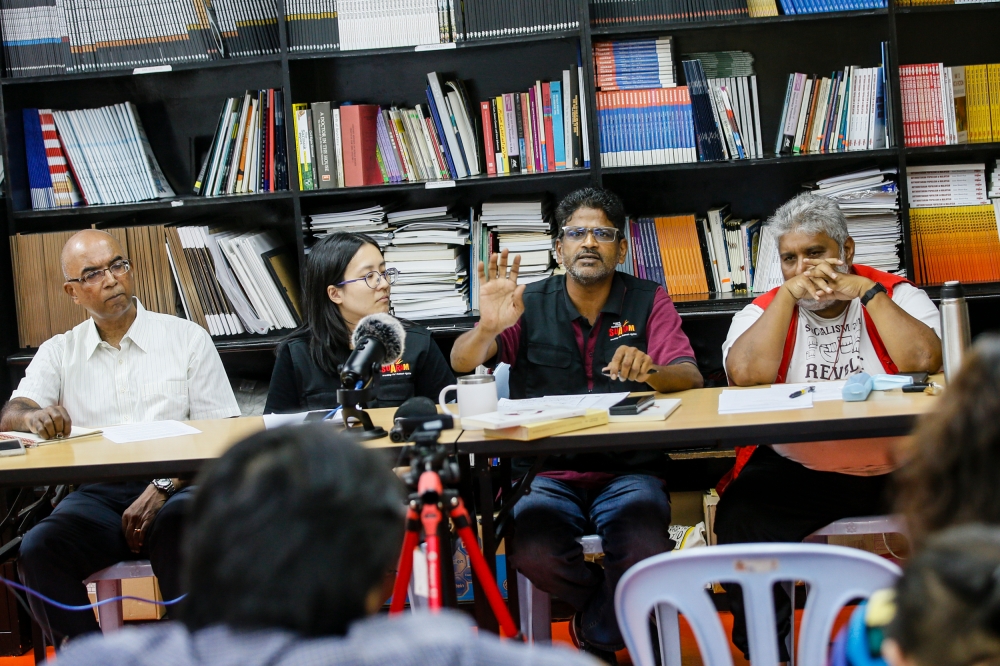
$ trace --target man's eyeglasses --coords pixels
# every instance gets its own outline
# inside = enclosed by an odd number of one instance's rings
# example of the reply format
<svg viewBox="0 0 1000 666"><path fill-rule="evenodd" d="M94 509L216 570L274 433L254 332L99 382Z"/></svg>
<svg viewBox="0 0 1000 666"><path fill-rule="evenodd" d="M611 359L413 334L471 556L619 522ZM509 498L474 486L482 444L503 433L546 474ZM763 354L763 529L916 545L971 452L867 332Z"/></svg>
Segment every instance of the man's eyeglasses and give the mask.
<svg viewBox="0 0 1000 666"><path fill-rule="evenodd" d="M399 272L396 268L388 268L384 272L372 271L367 273L364 277L340 282L334 286L342 286L346 284L361 281L363 280L369 288L374 289L378 288L383 277L389 285L394 284Z"/></svg>
<svg viewBox="0 0 1000 666"><path fill-rule="evenodd" d="M121 277L130 271L131 266L129 261L125 259L121 259L114 262L106 269L96 269L88 271L79 278L65 280L68 282L77 282L84 283L90 286L96 286L103 282L106 273L109 272L113 277L117 278Z"/></svg>
<svg viewBox="0 0 1000 666"><path fill-rule="evenodd" d="M573 242L581 242L586 239L587 235L592 233L596 241L600 243L611 243L617 240L619 233L618 228L606 227L598 227L594 228L588 227L566 226L560 230L560 237Z"/></svg>

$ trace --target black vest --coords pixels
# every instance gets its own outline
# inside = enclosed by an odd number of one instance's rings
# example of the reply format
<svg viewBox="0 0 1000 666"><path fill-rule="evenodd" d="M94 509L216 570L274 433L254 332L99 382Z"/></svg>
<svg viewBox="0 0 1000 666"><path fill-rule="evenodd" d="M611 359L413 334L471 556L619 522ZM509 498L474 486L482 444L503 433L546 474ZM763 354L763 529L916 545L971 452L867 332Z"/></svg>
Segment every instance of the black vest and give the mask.
<svg viewBox="0 0 1000 666"><path fill-rule="evenodd" d="M566 293L566 276L556 276L528 285L523 295L525 310L521 318L521 337L517 357L510 374L510 397L516 399L565 394L599 393L652 390L647 383L613 381L601 374L601 369L607 366L620 346L630 346L646 352L648 343L646 325L652 310L657 283L616 272L608 299L594 325L596 341L593 351L593 389L588 388L584 359L576 339L573 322L581 317Z"/></svg>

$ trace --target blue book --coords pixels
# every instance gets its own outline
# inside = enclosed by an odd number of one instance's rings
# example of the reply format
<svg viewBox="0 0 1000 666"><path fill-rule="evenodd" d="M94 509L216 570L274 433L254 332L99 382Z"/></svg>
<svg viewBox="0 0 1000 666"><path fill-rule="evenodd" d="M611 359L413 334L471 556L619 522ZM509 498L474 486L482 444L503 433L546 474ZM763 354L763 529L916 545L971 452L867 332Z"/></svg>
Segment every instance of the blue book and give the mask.
<svg viewBox="0 0 1000 666"><path fill-rule="evenodd" d="M439 112L430 86L426 87L426 96L428 100L429 108L440 143L440 147L443 149L450 175L453 180L458 178L458 176L442 124L442 120Z"/></svg>
<svg viewBox="0 0 1000 666"><path fill-rule="evenodd" d="M565 129L563 117L563 108L561 82L553 80L550 84L550 90L552 114L553 140L555 163L557 171L566 169L565 141Z"/></svg>
<svg viewBox="0 0 1000 666"><path fill-rule="evenodd" d="M54 191L48 164L38 110L34 108L24 108L22 112L26 158L28 170L29 185L32 204L32 209L51 208L56 207Z"/></svg>

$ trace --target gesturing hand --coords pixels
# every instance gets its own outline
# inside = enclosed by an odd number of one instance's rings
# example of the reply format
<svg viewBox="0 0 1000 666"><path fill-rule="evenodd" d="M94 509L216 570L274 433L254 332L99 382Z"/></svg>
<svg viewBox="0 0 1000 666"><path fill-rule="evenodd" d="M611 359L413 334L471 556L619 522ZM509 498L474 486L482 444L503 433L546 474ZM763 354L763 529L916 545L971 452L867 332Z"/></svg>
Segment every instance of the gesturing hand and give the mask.
<svg viewBox="0 0 1000 666"><path fill-rule="evenodd" d="M70 436L72 425L71 419L65 408L59 405L54 405L29 412L25 417L26 424L30 432L34 433L45 439L53 439L60 436Z"/></svg>
<svg viewBox="0 0 1000 666"><path fill-rule="evenodd" d="M523 297L524 285L518 286L517 282L520 260L520 256L516 254L508 272L508 251L504 250L499 254L490 255L488 270L481 261L478 267L482 278L479 293L480 327L493 334L497 334L517 323L524 310Z"/></svg>
<svg viewBox="0 0 1000 666"><path fill-rule="evenodd" d="M153 485L149 485L143 492L122 515L122 527L127 544L132 552L138 553L142 547L147 531L158 513L167 500L167 496Z"/></svg>

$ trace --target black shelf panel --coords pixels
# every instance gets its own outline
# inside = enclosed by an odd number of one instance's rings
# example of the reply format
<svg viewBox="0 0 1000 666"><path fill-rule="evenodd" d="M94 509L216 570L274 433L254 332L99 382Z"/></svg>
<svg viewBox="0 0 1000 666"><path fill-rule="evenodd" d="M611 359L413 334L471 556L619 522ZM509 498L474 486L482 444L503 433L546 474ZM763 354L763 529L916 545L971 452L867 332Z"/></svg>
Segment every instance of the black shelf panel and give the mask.
<svg viewBox="0 0 1000 666"><path fill-rule="evenodd" d="M289 191L268 193L218 196L214 197L182 196L174 198L125 204L83 206L68 208L59 208L39 210L14 211L13 216L15 220L49 219L62 218L84 218L95 215L140 213L146 211L179 208L198 208L259 201L274 201L292 199L293 193Z"/></svg>
<svg viewBox="0 0 1000 666"><path fill-rule="evenodd" d="M621 174L668 171L685 171L699 169L739 168L747 168L757 166L773 166L780 165L784 166L809 162L829 162L833 163L864 160L873 158L896 157L898 153L896 147L878 150L811 154L789 157L768 157L760 159L752 159L685 163L604 168L603 173L609 176L615 176Z"/></svg>
<svg viewBox="0 0 1000 666"><path fill-rule="evenodd" d="M553 180L561 180L569 178L582 178L591 176L591 169L583 168L550 172L501 175L482 175L447 181L422 181L398 183L387 183L369 186L336 188L297 192L300 197L314 198L321 197L343 197L413 190L438 190L445 191L472 186L487 185L500 185L513 182L535 182L544 183ZM433 184L446 183L453 182L454 186L427 187L428 183Z"/></svg>
<svg viewBox="0 0 1000 666"><path fill-rule="evenodd" d="M686 30L742 28L748 26L806 22L822 20L877 16L887 16L887 9L880 9L789 15L783 15L768 17L742 17L729 19L682 22L671 22L665 21L634 23L611 26L594 26L591 31L595 41L605 37L626 36L649 34L669 34Z"/></svg>
<svg viewBox="0 0 1000 666"><path fill-rule="evenodd" d="M1000 150L1000 142L984 142L982 143L973 143L938 146L908 147L904 150L908 156L918 157L928 155L960 155L987 151Z"/></svg>
<svg viewBox="0 0 1000 666"><path fill-rule="evenodd" d="M168 72L157 72L133 74L134 68L82 72L76 73L47 75L23 77L6 77L0 78L0 85L7 86L15 86L21 84L60 82L119 77L158 75L186 71L221 69L233 67L238 67L269 63L279 63L283 60L281 54L272 54L263 56L232 58L225 58L216 60L184 63L163 63L171 65L172 69Z"/></svg>
<svg viewBox="0 0 1000 666"><path fill-rule="evenodd" d="M988 10L1000 8L1000 2L987 2L983 3L953 4L948 4L908 7L895 7L895 14L912 14L945 13Z"/></svg>

